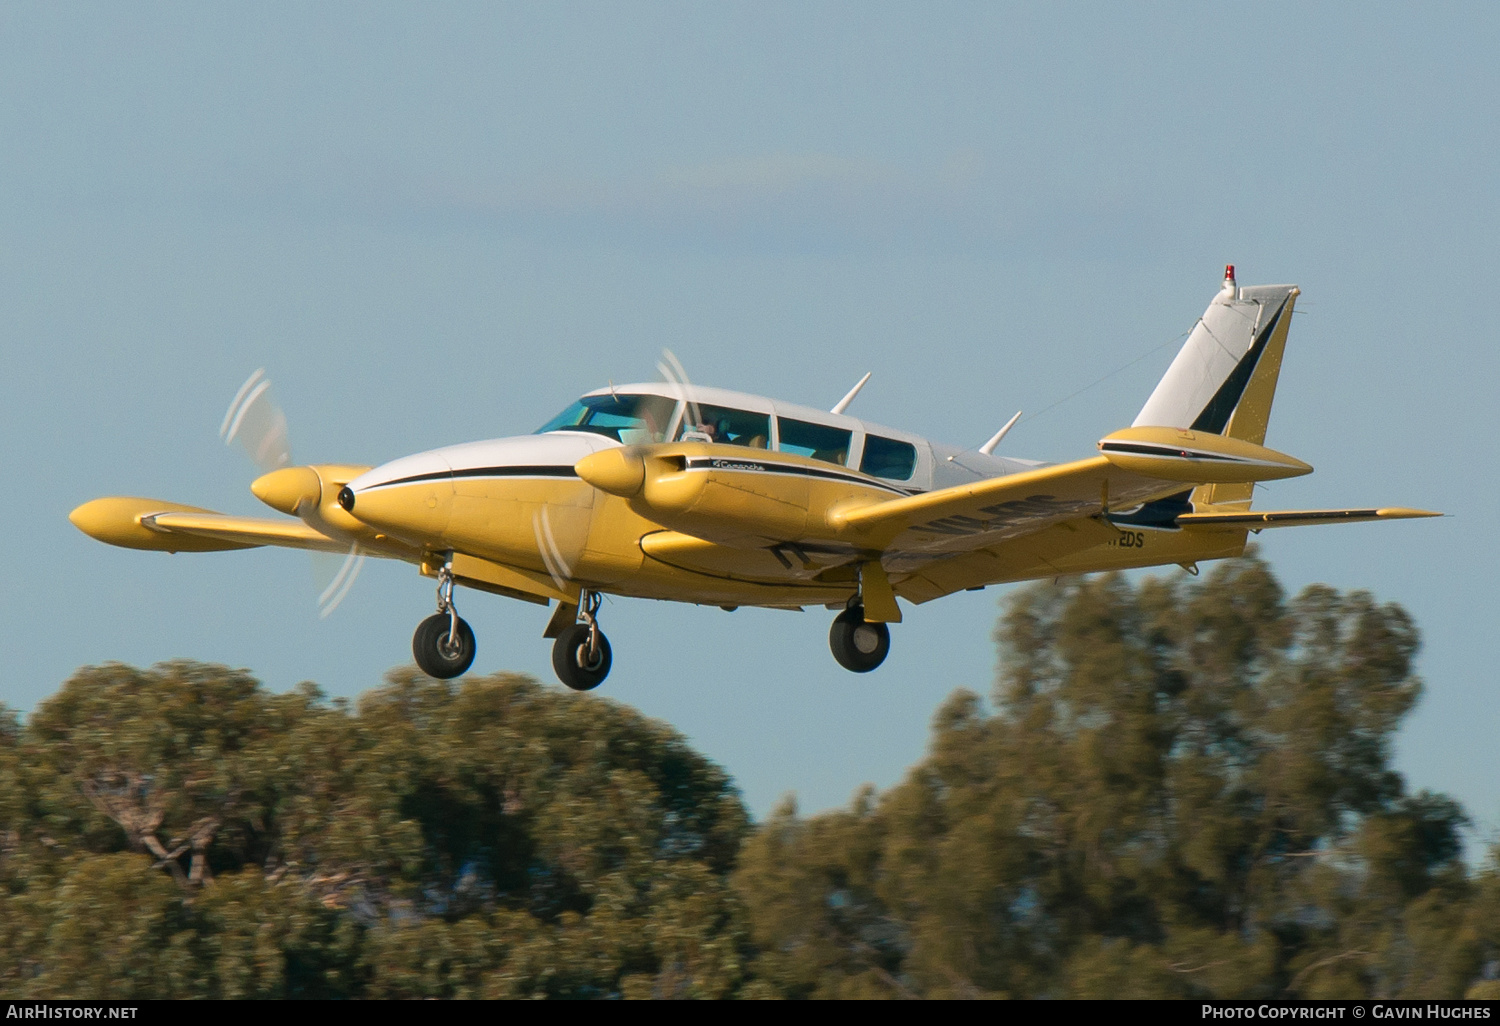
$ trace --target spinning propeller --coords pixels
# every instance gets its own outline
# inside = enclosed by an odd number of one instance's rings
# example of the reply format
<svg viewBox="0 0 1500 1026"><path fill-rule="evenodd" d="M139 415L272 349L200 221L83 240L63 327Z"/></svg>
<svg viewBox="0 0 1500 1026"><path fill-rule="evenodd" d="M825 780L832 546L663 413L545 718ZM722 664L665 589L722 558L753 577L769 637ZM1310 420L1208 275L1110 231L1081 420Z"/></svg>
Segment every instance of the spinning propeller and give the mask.
<svg viewBox="0 0 1500 1026"><path fill-rule="evenodd" d="M687 412L692 424L696 425L702 422L701 414L696 402L690 398L691 385L686 372L681 362L669 348L662 348L662 360L657 363L657 368L666 382L672 385L677 399L687 401Z"/></svg>
<svg viewBox="0 0 1500 1026"><path fill-rule="evenodd" d="M271 383L263 368L255 370L238 390L226 413L219 432L226 445L238 444L263 474L252 485L252 491L265 503L283 512L296 515L320 531L330 527L322 499L334 496L342 482L325 481L323 472L334 468L293 467L286 418L272 396ZM344 554L310 551L314 577L319 589L317 604L320 618L326 618L347 596L364 563L365 554L356 541Z"/></svg>
<svg viewBox="0 0 1500 1026"><path fill-rule="evenodd" d="M578 507L551 502L539 504L533 515L532 525L538 551L549 575L558 589L565 590L587 542L588 515L580 516ZM663 348L657 369L675 397L687 404L686 423L695 426L703 420L697 403L691 397L691 384L682 363L670 349ZM635 445L627 445L623 451L634 454L641 450Z"/></svg>

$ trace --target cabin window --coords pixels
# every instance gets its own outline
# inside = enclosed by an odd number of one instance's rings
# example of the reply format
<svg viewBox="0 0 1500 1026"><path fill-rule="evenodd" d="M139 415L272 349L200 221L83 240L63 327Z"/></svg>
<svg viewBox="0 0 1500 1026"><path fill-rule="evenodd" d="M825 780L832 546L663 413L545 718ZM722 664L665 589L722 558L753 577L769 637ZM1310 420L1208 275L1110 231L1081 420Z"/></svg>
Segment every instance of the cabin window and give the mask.
<svg viewBox="0 0 1500 1026"><path fill-rule="evenodd" d="M916 454L915 447L910 443L867 434L860 466L861 472L892 480L910 480L915 468Z"/></svg>
<svg viewBox="0 0 1500 1026"><path fill-rule="evenodd" d="M678 436L678 440L705 441L763 449L767 448L770 435L770 421L769 414L744 411L704 404L689 403Z"/></svg>
<svg viewBox="0 0 1500 1026"><path fill-rule="evenodd" d="M583 397L539 429L537 434L559 431L581 431L605 435L630 445L663 441L676 405L676 399L652 395L619 394Z"/></svg>
<svg viewBox="0 0 1500 1026"><path fill-rule="evenodd" d="M778 421L780 450L841 465L847 461L852 435L851 430L781 418Z"/></svg>

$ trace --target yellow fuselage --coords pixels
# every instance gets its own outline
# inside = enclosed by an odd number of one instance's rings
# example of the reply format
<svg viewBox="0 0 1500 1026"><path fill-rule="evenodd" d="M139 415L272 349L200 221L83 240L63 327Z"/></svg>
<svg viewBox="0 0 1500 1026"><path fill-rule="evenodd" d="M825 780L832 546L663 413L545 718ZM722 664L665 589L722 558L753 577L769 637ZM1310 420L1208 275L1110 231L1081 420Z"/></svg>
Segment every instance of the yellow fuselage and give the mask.
<svg viewBox="0 0 1500 1026"><path fill-rule="evenodd" d="M536 598L576 601L578 587L624 595L710 604L785 607L844 604L856 593L861 562L885 561L896 594L918 602L955 590L1041 576L1221 558L1243 551L1244 530L1200 532L1117 529L1097 521L1064 524L1035 533L1024 543L975 552L951 534L935 531L928 542L897 551L840 523L841 514L907 494L903 490L812 458L698 442L680 443L643 473L623 465L635 451L589 436L563 434L503 439L408 457L352 480L347 511L372 529L425 553L430 570L454 552L454 571L466 583ZM1155 481L1144 499L1181 487ZM623 494L612 494L578 476L582 474Z"/></svg>

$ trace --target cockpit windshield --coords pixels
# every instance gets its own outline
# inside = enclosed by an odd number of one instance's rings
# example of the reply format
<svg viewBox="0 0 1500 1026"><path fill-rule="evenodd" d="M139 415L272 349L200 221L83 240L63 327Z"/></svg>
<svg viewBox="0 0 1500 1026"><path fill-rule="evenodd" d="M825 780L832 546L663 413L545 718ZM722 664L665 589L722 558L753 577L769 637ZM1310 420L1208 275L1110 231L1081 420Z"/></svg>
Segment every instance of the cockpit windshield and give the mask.
<svg viewBox="0 0 1500 1026"><path fill-rule="evenodd" d="M537 434L559 431L584 431L603 435L628 444L663 442L676 406L676 399L656 395L612 394L584 396L537 430Z"/></svg>

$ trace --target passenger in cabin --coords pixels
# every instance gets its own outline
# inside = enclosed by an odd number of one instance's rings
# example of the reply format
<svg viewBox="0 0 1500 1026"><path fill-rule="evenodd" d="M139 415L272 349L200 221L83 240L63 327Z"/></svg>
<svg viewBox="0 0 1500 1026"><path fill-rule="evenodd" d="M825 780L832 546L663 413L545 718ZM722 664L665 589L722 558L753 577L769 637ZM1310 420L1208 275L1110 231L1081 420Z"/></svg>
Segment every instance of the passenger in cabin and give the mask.
<svg viewBox="0 0 1500 1026"><path fill-rule="evenodd" d="M767 449L770 432L770 419L768 414L699 404L696 415L691 414L684 418L681 436L684 440L707 440L715 443Z"/></svg>
<svg viewBox="0 0 1500 1026"><path fill-rule="evenodd" d="M783 417L780 421L780 449L784 452L789 452L838 465L845 465L850 448L852 435L850 430L831 426L795 420Z"/></svg>

